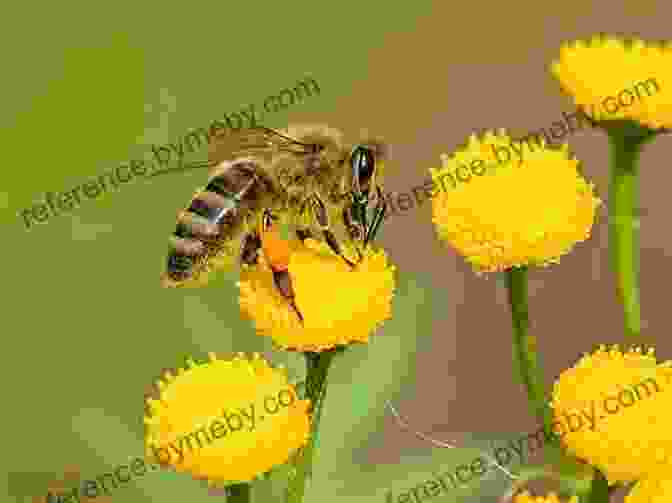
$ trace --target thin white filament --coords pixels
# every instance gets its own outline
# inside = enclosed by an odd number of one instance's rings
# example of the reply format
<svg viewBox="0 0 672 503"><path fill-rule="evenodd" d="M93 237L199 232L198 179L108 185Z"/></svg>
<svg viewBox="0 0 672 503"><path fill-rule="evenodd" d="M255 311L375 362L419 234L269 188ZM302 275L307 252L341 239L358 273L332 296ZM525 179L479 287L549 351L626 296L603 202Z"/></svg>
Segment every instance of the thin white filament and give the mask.
<svg viewBox="0 0 672 503"><path fill-rule="evenodd" d="M386 405L391 411L399 425L403 429L412 433L419 438L441 448L457 448L457 446L438 440L433 439L411 428L408 424L396 410L389 401L386 401ZM504 473L513 481L519 478L512 474L496 462L489 454L485 453L486 456L492 463L495 466Z"/></svg>

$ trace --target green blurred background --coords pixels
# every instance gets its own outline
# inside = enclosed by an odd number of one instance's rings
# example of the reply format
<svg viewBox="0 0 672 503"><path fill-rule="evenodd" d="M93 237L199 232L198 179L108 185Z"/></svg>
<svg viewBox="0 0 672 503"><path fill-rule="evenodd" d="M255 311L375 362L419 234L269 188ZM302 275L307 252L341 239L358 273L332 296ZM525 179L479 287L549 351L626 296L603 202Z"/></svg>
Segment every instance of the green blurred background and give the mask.
<svg viewBox="0 0 672 503"><path fill-rule="evenodd" d="M250 323L239 320L235 274L222 274L203 290L162 290L158 281L175 215L204 180L204 171L133 181L27 232L16 213L40 200L46 191L63 192L130 159L142 157L151 145L177 141L187 132L275 93L310 75L319 83L322 93L264 119L265 126L284 127L290 122L324 122L353 134L369 129L393 145L387 190L404 191L421 184L442 153L451 151L475 130L504 126L519 134L548 125L571 106L546 70L562 41L605 31L668 39L669 4L662 2L469 2L417 0L413 2L341 2L119 2L66 2L4 5L0 23L3 59L1 86L3 165L0 180L4 253L3 365L2 370L4 450L1 501L27 502L44 493L48 484L65 476L93 478L142 453L143 397L163 369L182 365L185 356L204 357L210 352L258 351L302 377L302 359L272 350L270 340L256 336ZM388 487L396 494L479 455L473 447L535 430L520 385L511 378L510 322L501 283L475 276L458 257L435 242L427 205L387 221L381 239L400 270L393 317L366 347L352 348L333 367L314 479L307 492L307 502L383 501ZM606 228L603 215L590 240L555 268L531 274L532 317L549 381L596 342L622 342L620 315L606 261ZM648 214L642 226L642 275L643 325L665 357L665 298L660 277L668 273L672 240L662 232L666 203L670 140L660 140L643 154L642 200ZM202 503L224 499L188 477L160 472L138 479L113 493L109 501ZM569 140L605 200L608 174L605 137L591 130ZM383 406L391 399L420 431L473 448L440 450L400 430ZM500 472L438 501L494 501L507 485ZM260 484L254 501L279 501L279 482Z"/></svg>

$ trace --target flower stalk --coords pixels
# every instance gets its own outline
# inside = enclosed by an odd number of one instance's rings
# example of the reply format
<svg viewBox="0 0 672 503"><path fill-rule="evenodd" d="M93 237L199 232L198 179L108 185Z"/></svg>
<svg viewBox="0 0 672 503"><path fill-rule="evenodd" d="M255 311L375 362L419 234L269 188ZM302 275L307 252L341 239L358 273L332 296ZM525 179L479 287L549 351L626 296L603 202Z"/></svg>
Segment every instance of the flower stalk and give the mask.
<svg viewBox="0 0 672 503"><path fill-rule="evenodd" d="M655 132L629 121L618 121L606 127L609 139L611 162L611 176L609 214L609 243L611 266L616 278L618 299L623 304L624 316L624 330L627 337L639 337L641 333L641 321L639 291L639 275L640 271L639 256L639 230L635 220L639 196L638 166L641 152L644 145L655 137Z"/></svg>
<svg viewBox="0 0 672 503"><path fill-rule="evenodd" d="M343 348L337 348L322 352L304 352L307 369L305 387L306 398L310 400L311 404L310 414L311 422L310 437L306 446L300 449L294 457L292 468L286 494L286 503L302 503L307 482L312 476L312 466L315 452L318 446L320 421L327 389L327 375L333 359L336 354L342 352Z"/></svg>
<svg viewBox="0 0 672 503"><path fill-rule="evenodd" d="M550 428L551 420L551 411L546 405L543 376L536 349L536 339L529 334L528 287L528 271L527 266L510 268L505 273L505 278L513 325L513 338L514 360L518 367L518 371L526 390L531 411L545 427Z"/></svg>
<svg viewBox="0 0 672 503"><path fill-rule="evenodd" d="M249 483L242 483L238 484L233 484L226 487L225 490L226 499L227 503L250 503L251 499L251 487Z"/></svg>

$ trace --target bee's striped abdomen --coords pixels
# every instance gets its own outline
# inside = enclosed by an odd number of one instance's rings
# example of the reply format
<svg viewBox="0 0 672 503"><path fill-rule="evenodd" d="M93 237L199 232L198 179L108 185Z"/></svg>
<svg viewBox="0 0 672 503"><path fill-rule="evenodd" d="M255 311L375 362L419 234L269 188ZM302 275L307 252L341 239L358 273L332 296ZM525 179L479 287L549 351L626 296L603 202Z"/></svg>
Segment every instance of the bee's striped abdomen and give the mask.
<svg viewBox="0 0 672 503"><path fill-rule="evenodd" d="M211 260L234 254L238 247L233 245L241 238L240 234L245 230L249 218L262 208L267 198L273 194L272 180L266 176L258 163L250 161L231 162L223 163L211 177L205 187L193 197L187 208L180 213L176 227L171 238L171 244L164 276L168 276L167 286L178 286L182 282L193 279L208 270ZM253 260L251 255L245 259Z"/></svg>
<svg viewBox="0 0 672 503"><path fill-rule="evenodd" d="M216 239L228 228L236 224L239 213L239 203L235 198L234 194L224 192L214 178L208 185L205 191L198 194L191 202L189 207L180 216L171 240L171 250L168 257L167 272L175 281L182 281L189 278L198 259L204 256L207 249L206 244Z"/></svg>
<svg viewBox="0 0 672 503"><path fill-rule="evenodd" d="M188 211L204 218L210 223L217 224L224 220L227 213L234 212L237 206L235 199L231 195L225 196L221 196L213 192L203 192L193 199Z"/></svg>
<svg viewBox="0 0 672 503"><path fill-rule="evenodd" d="M186 256L196 256L204 254L205 250L205 246L203 242L199 240L195 239L187 238L181 238L174 236L171 239L171 243L178 254Z"/></svg>
<svg viewBox="0 0 672 503"><path fill-rule="evenodd" d="M180 213L176 228L173 234L175 237L182 238L197 238L201 240L209 240L215 238L219 235L219 229L217 225L210 222L205 218L195 213L191 213L187 211Z"/></svg>
<svg viewBox="0 0 672 503"><path fill-rule="evenodd" d="M205 191L210 191L222 196L226 197L231 195L231 187L226 183L226 179L221 176L217 176L212 178L206 187Z"/></svg>

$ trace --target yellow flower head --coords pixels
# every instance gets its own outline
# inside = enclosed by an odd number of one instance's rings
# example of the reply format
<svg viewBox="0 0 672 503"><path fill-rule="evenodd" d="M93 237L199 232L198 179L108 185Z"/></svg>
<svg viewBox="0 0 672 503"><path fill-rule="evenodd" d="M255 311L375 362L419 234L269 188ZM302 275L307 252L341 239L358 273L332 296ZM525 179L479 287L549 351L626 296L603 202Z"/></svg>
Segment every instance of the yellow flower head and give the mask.
<svg viewBox="0 0 672 503"><path fill-rule="evenodd" d="M561 441L573 455L600 469L611 483L637 480L646 474L668 466L672 459L672 430L669 426L672 407L672 394L666 388L670 371L669 363L657 364L653 348L647 351L637 348L621 351L616 345L609 349L601 346L596 352L583 356L575 366L563 372L555 383L552 402L555 420L560 430Z"/></svg>
<svg viewBox="0 0 672 503"><path fill-rule="evenodd" d="M630 493L625 498L625 503L666 503L672 500L672 470L659 476L647 478L638 482Z"/></svg>
<svg viewBox="0 0 672 503"><path fill-rule="evenodd" d="M444 188L432 198L433 218L439 237L446 241L479 272L496 272L523 265L549 265L570 251L575 243L585 240L589 237L596 210L601 201L594 196L593 186L578 173L578 160L569 158L567 144L556 150L548 147L543 139L523 141L514 141L501 130L495 133L488 131L481 140L475 135L471 136L466 146L451 157L442 156L442 168L430 170L436 188Z"/></svg>
<svg viewBox="0 0 672 503"><path fill-rule="evenodd" d="M189 361L188 370L179 369L177 377L166 372L165 380L157 383L160 393L160 400L148 399L151 415L144 420L147 425L146 443L147 455L164 466L171 466L181 472L190 472L195 479L206 480L213 486L250 481L268 472L272 467L286 462L292 452L306 444L309 432L308 400L298 400L294 386L288 384L286 374L269 366L257 353L250 359L241 354L232 360L219 360L211 353L209 362L200 364Z"/></svg>
<svg viewBox="0 0 672 503"><path fill-rule="evenodd" d="M561 503L561 501L555 493L551 492L547 496L543 497L537 497L531 496L527 490L521 493L516 495L514 499L514 503ZM578 503L578 496L573 496L567 503Z"/></svg>
<svg viewBox="0 0 672 503"><path fill-rule="evenodd" d="M366 249L363 259L353 270L339 257L332 253L326 244L308 238L303 244L295 244L292 248L288 269L295 297L294 302L304 321L300 321L296 312L274 284L273 274L265 257L261 256L257 266L246 268L241 272L240 291L240 303L243 314L254 320L258 333L271 337L280 348L301 351L322 351L353 342L367 342L370 334L391 315L391 301L395 284L394 266L389 265L386 254L381 250ZM354 251L348 244L343 243L344 252L353 259Z"/></svg>
<svg viewBox="0 0 672 503"><path fill-rule="evenodd" d="M672 46L669 42L656 44L638 39L630 40L598 35L587 41L575 41L561 47L559 59L552 63L551 70L560 83L564 91L573 96L575 103L596 120L631 119L653 129L672 126Z"/></svg>

